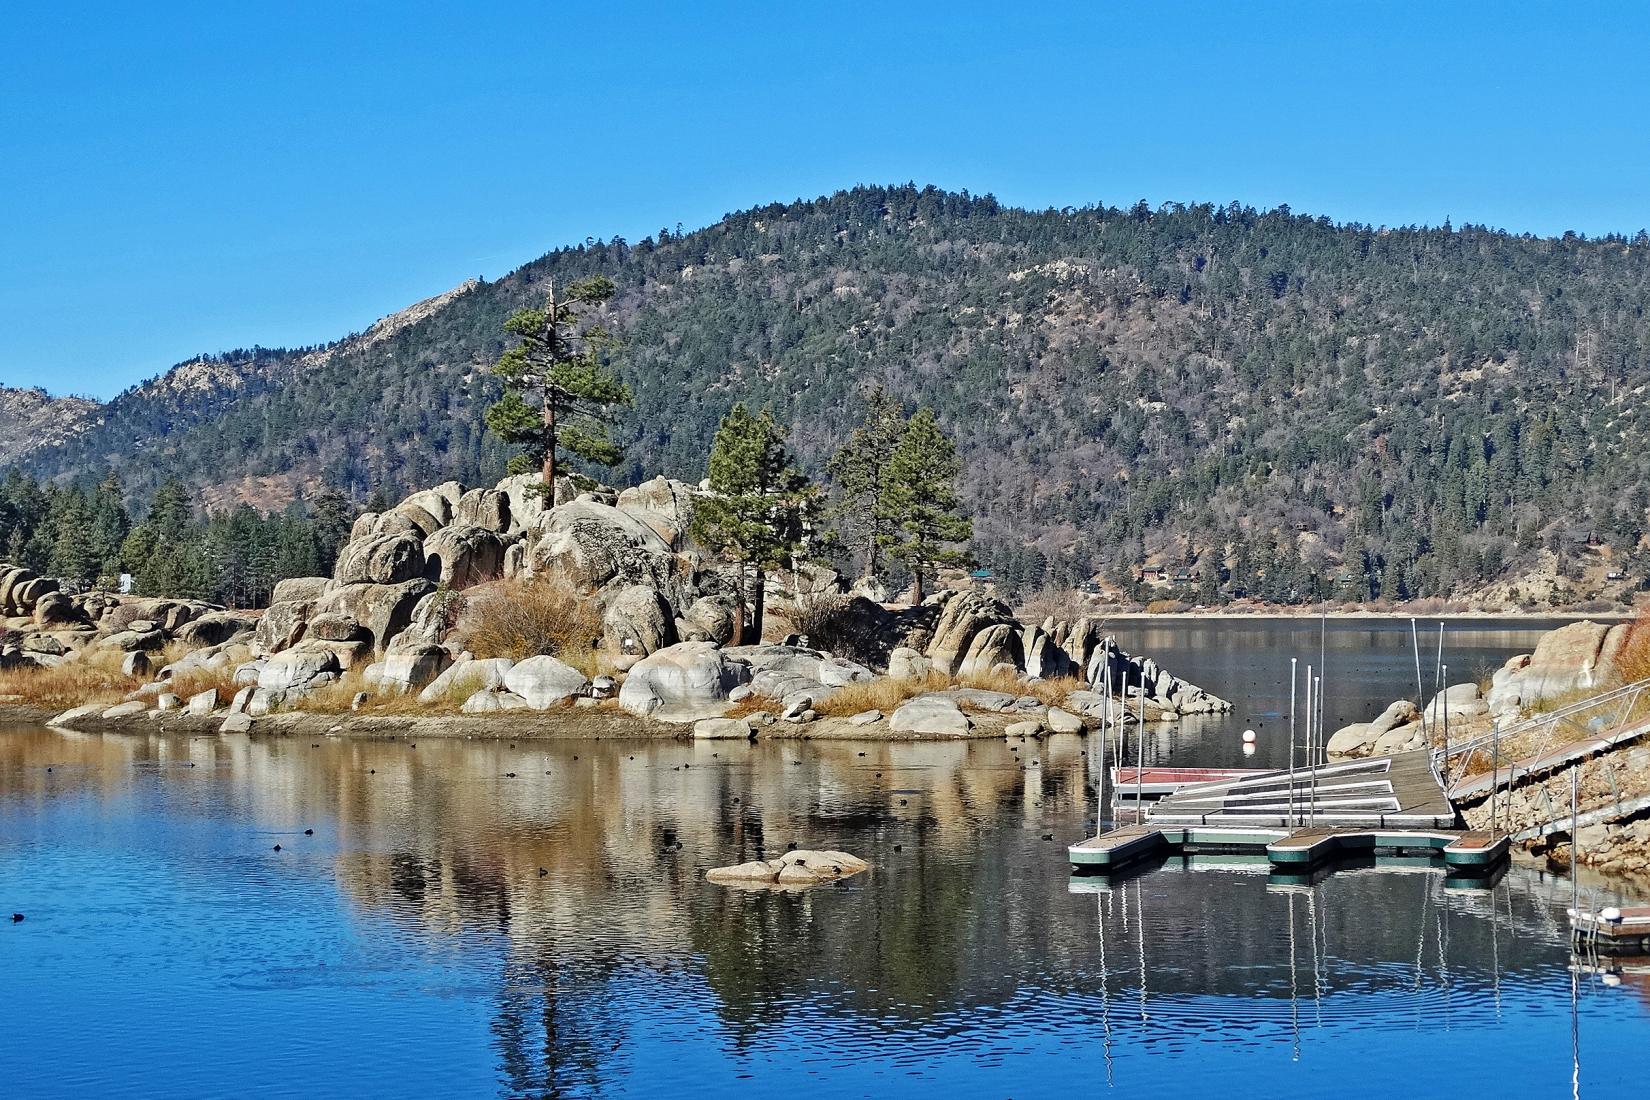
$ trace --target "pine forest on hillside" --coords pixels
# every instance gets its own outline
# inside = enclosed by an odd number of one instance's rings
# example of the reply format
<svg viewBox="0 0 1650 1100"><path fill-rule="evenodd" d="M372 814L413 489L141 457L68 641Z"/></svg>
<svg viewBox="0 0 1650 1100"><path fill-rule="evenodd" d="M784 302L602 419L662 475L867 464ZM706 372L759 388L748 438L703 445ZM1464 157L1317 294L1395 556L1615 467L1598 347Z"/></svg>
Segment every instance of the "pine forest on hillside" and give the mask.
<svg viewBox="0 0 1650 1100"><path fill-rule="evenodd" d="M617 485L661 474L698 481L718 425L736 402L770 411L802 466L818 479L880 385L908 410L927 405L957 444L974 556L1017 594L1101 578L1139 598L1138 569L1149 562L1180 576L1182 597L1210 604L1243 595L1283 602L1498 595L1531 604L1599 590L1589 572L1621 574L1620 591L1643 577L1650 431L1644 412L1650 237L1542 239L1476 228L1380 229L1273 211L1211 205L1018 211L988 198L910 187L862 187L817 200L758 207L691 234L668 229L640 242L588 241L430 302L399 323L321 349L240 351L194 361L114 399L84 429L13 457L26 473L93 491L115 470L132 505L146 505L166 479L177 479L221 509L243 500L266 512L308 515L329 487L356 505L455 477L469 485L497 480L511 454L482 420L502 389L490 368L508 345L503 321L517 308L542 306L547 287L600 276L612 280L610 365L635 401L613 424L622 464L587 471ZM1520 590L1514 578L1541 571L1558 585Z"/></svg>

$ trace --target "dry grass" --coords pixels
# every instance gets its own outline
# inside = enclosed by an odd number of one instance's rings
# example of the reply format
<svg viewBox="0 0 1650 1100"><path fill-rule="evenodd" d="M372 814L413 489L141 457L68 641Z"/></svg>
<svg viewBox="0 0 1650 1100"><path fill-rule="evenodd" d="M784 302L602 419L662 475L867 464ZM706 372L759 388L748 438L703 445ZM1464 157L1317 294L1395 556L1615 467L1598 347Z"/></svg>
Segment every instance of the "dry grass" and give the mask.
<svg viewBox="0 0 1650 1100"><path fill-rule="evenodd" d="M829 717L848 717L867 710L879 710L887 714L909 699L928 693L964 688L998 692L1016 697L1031 696L1050 706L1062 706L1070 693L1088 686L1077 678L1052 679L1034 683L1023 682L1016 673L999 670L957 678L935 671L922 681L897 681L884 677L845 685L815 706L816 713ZM769 708L773 705L770 700L764 702Z"/></svg>
<svg viewBox="0 0 1650 1100"><path fill-rule="evenodd" d="M826 717L847 717L869 710L879 710L888 715L907 700L927 692L944 690L954 685L951 677L938 673L931 673L925 681L896 680L886 677L851 683L843 686L815 705L815 712Z"/></svg>
<svg viewBox="0 0 1650 1100"><path fill-rule="evenodd" d="M1032 683L1023 682L1017 674L1002 670L966 676L955 682L956 686L994 691L1017 696L1032 696L1049 706L1063 706L1067 696L1074 691L1087 689L1087 683L1076 677L1054 678Z"/></svg>
<svg viewBox="0 0 1650 1100"><path fill-rule="evenodd" d="M170 681L170 691L184 701L206 690L217 690L219 706L227 703L243 685L234 681L234 667L219 670L207 669L192 669L174 674Z"/></svg>
<svg viewBox="0 0 1650 1100"><path fill-rule="evenodd" d="M593 601L583 598L562 581L544 577L527 580L503 580L471 592L460 618L459 630L471 652L478 658L502 657L517 660L543 654L552 655L590 676L597 674L598 649L603 631L602 614Z"/></svg>
<svg viewBox="0 0 1650 1100"><path fill-rule="evenodd" d="M1619 677L1624 684L1650 678L1650 604L1639 609L1634 619L1629 625L1625 641L1616 659L1616 666Z"/></svg>
<svg viewBox="0 0 1650 1100"><path fill-rule="evenodd" d="M17 668L0 671L0 695L16 696L22 704L64 709L89 703L118 703L143 683L140 679L123 675L119 668L124 654L117 651L100 652L82 655L54 668Z"/></svg>

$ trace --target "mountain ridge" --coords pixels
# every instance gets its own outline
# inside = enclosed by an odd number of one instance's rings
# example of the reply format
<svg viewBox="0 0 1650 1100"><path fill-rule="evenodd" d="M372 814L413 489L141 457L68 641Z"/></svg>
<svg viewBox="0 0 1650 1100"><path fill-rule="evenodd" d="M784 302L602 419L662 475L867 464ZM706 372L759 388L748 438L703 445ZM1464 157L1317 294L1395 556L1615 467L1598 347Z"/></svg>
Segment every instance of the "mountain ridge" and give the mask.
<svg viewBox="0 0 1650 1100"><path fill-rule="evenodd" d="M1467 226L1384 229L1230 205L1018 210L986 198L910 186L856 189L738 212L698 232L560 248L494 281L465 283L321 350L244 352L199 391L161 378L105 404L98 424L19 456L26 468L48 476L91 477L122 464L140 493L171 472L206 490L205 499L276 507L323 484L395 494L453 476L474 484L495 476L507 455L479 424L496 387L484 369L503 347L503 317L542 295L542 280L606 273L620 286L612 313L627 347L618 365L638 396L628 459L610 479L630 483L659 472L697 479L716 419L736 398L772 407L814 470L852 424L855 394L872 382L937 409L965 454L964 494L976 511L984 558L1002 571L1054 583L1153 559L1221 575L1211 599L1244 591L1285 599L1284 580L1318 589L1350 570L1366 595L1449 595L1507 579L1554 550L1561 575L1581 534L1602 531L1624 563L1638 553L1645 518L1643 397L1650 245L1645 238L1532 238Z"/></svg>

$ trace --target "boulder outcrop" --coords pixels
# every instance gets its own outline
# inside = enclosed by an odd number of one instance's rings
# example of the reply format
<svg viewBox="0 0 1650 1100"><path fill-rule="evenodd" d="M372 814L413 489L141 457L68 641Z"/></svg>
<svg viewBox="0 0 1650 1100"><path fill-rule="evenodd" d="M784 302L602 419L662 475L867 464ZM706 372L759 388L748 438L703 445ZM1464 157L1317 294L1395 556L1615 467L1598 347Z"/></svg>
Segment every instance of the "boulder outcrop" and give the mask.
<svg viewBox="0 0 1650 1100"><path fill-rule="evenodd" d="M620 706L631 713L668 722L689 723L704 718L721 716L728 707L728 693L749 680L750 670L747 664L732 659L710 642L681 642L653 653L633 666L620 689L618 697Z"/></svg>

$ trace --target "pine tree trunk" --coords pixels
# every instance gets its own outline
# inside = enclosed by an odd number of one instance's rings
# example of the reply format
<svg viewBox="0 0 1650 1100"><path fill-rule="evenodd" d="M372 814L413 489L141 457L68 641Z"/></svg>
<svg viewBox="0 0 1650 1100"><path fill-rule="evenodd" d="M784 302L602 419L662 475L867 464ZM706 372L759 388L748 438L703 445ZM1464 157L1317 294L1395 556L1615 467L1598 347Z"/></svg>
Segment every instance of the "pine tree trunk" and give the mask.
<svg viewBox="0 0 1650 1100"><path fill-rule="evenodd" d="M543 419L547 444L543 464L543 481L545 488L545 507L549 508L555 505L556 451L556 418L554 402L549 393L545 393L543 409Z"/></svg>
<svg viewBox="0 0 1650 1100"><path fill-rule="evenodd" d="M751 644L761 644L764 626L765 602L765 573L759 565L754 571L755 582L754 591L751 598L753 639Z"/></svg>
<svg viewBox="0 0 1650 1100"><path fill-rule="evenodd" d="M920 605L924 597L923 588L923 578L920 567L913 570L913 606Z"/></svg>

